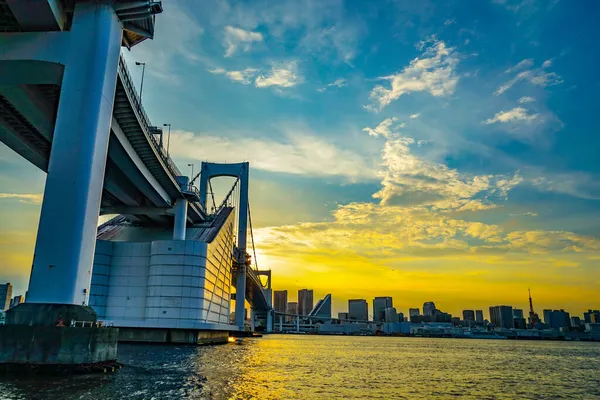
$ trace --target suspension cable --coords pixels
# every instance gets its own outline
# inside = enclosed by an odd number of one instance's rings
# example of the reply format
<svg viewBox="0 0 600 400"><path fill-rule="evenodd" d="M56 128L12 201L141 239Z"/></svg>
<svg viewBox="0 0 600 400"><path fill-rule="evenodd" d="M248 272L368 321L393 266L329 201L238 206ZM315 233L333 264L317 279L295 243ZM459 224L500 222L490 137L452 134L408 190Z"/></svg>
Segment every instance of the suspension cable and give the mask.
<svg viewBox="0 0 600 400"><path fill-rule="evenodd" d="M214 191L212 187L211 181L209 178L208 182L211 194L213 204L213 208L215 211L216 213L216 204L214 196Z"/></svg>
<svg viewBox="0 0 600 400"><path fill-rule="evenodd" d="M255 245L253 234L252 222L250 208L250 204L248 201L248 216L250 229L252 245L253 252L254 258L255 269L258 271L258 267L256 254Z"/></svg>

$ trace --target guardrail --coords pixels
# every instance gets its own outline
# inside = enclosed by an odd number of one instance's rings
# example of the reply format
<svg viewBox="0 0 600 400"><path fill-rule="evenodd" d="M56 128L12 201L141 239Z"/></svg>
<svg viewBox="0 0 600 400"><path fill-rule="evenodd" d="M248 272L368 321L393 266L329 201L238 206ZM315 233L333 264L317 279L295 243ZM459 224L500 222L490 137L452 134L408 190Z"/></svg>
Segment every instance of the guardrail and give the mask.
<svg viewBox="0 0 600 400"><path fill-rule="evenodd" d="M181 176L181 173L169 156L165 154L164 150L151 132L151 126L150 121L142 105L141 100L133 84L133 82L125 61L122 55L120 55L118 69L118 71L122 78L125 89L130 96L134 110L136 111L139 117L142 130L165 164L173 176L174 177Z"/></svg>

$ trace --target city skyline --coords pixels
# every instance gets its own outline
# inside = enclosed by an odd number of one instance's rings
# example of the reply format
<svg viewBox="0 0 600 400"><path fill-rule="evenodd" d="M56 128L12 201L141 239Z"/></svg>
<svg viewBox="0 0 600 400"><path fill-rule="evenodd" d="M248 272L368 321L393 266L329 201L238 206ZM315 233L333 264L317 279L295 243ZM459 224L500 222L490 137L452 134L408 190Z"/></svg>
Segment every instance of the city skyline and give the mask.
<svg viewBox="0 0 600 400"><path fill-rule="evenodd" d="M122 52L138 89L143 70L134 63L144 63L143 106L153 124L171 127L170 154L178 166L194 165L197 171L202 160L251 163L250 193L256 250L261 268L272 268L274 287L295 291L310 286L318 299L332 292L334 313L347 299L392 296L396 308L405 311L430 299L455 316L466 308L486 309L492 304L510 304L528 311L525 292L531 286L537 308L567 309L579 315L591 306L600 285L599 253L600 249L600 164L597 157L600 139L595 133L599 58L595 51L596 20L584 2L553 1L373 2L282 0L271 8L264 3L208 0L200 7L192 0L164 1L164 13L156 21L156 39ZM0 154L0 280L12 282L18 294L27 290L46 175L2 144ZM556 31L558 19L567 29Z"/></svg>

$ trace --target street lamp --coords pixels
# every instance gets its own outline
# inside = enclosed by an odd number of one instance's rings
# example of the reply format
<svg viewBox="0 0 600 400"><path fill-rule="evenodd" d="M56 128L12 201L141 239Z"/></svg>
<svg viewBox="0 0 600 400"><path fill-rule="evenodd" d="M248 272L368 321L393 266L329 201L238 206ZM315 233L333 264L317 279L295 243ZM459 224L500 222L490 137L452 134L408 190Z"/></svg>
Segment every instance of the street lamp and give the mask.
<svg viewBox="0 0 600 400"><path fill-rule="evenodd" d="M189 178L193 179L194 175L194 164L188 164L189 167L190 165L192 169L191 170L191 177Z"/></svg>
<svg viewBox="0 0 600 400"><path fill-rule="evenodd" d="M136 60L135 65L140 66L142 66L142 73L140 89L140 103L142 99L142 95L144 79L145 69L146 63L142 62L137 62Z"/></svg>
<svg viewBox="0 0 600 400"><path fill-rule="evenodd" d="M171 125L170 123L168 124L163 124L164 127L167 127L167 125L169 129L168 130L167 149L167 158L169 155L170 137L171 129Z"/></svg>

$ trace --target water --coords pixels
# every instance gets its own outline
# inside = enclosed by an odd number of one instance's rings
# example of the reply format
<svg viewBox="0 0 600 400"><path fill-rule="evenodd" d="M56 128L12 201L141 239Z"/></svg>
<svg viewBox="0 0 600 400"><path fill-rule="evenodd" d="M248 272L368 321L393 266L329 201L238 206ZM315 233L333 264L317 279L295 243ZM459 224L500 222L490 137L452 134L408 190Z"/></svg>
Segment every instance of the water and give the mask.
<svg viewBox="0 0 600 400"><path fill-rule="evenodd" d="M600 399L600 343L532 341L376 337L349 337L273 335L260 339L244 339L242 343L208 347L137 345L119 345L119 357L127 366L115 374L79 376L55 379L29 379L0 378L0 399L188 399L397 399Z"/></svg>

